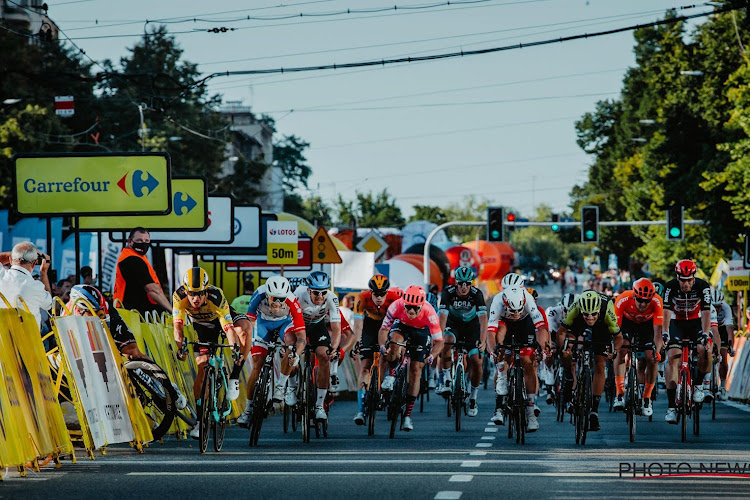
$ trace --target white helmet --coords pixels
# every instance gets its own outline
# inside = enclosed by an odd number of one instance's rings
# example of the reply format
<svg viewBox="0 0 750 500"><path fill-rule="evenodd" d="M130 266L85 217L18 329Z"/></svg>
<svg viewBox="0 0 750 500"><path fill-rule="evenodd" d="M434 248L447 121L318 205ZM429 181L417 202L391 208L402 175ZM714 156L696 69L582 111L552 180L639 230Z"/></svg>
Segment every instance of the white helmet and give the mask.
<svg viewBox="0 0 750 500"><path fill-rule="evenodd" d="M523 288L516 286L512 286L503 290L502 300L509 312L518 312L522 310L526 303L526 293Z"/></svg>
<svg viewBox="0 0 750 500"><path fill-rule="evenodd" d="M572 306L575 301L575 297L573 293L567 293L562 296L562 297L559 303L560 306L566 311L568 311Z"/></svg>
<svg viewBox="0 0 750 500"><path fill-rule="evenodd" d="M717 306L721 304L725 299L724 294L720 291L722 290L712 288L711 291L711 297L712 305Z"/></svg>
<svg viewBox="0 0 750 500"><path fill-rule="evenodd" d="M525 287L525 279L520 275L516 273L507 273L502 279L501 284L504 289L515 286L520 287Z"/></svg>
<svg viewBox="0 0 750 500"><path fill-rule="evenodd" d="M285 277L279 276L273 276L267 280L265 284L266 286L266 296L270 298L274 297L283 298L287 297L290 291L290 286L289 282Z"/></svg>

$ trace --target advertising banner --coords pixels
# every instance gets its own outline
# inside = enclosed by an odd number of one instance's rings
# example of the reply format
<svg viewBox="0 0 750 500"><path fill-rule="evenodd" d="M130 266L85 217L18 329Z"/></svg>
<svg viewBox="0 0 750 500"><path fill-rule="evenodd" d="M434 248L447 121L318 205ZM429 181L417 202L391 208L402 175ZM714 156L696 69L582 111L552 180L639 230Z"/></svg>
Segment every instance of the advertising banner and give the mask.
<svg viewBox="0 0 750 500"><path fill-rule="evenodd" d="M267 264L297 264L298 260L297 248L298 246L298 225L296 221L273 221L268 223L266 236L267 242Z"/></svg>

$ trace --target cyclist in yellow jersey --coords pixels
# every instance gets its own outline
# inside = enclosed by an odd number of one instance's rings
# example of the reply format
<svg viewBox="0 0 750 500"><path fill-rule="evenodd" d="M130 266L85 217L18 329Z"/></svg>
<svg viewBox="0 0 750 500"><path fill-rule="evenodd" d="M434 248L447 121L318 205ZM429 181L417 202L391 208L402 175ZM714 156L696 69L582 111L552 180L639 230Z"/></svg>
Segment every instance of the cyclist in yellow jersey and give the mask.
<svg viewBox="0 0 750 500"><path fill-rule="evenodd" d="M242 367L251 347L251 326L246 314L239 314L230 307L221 289L210 285L207 272L198 266L187 271L183 279L183 285L173 293L173 311L174 337L179 347L184 341L183 327L187 315L191 318L199 342L209 342L218 343L221 332L225 333L229 343L240 345L240 357L236 361L229 379L227 396L229 400L235 400L239 395L239 377ZM198 369L193 388L196 400L200 406L200 393L209 352L208 348L200 348L195 354ZM191 437L197 439L199 435L199 425L190 432ZM181 361L185 359L186 355L183 351L180 356Z"/></svg>

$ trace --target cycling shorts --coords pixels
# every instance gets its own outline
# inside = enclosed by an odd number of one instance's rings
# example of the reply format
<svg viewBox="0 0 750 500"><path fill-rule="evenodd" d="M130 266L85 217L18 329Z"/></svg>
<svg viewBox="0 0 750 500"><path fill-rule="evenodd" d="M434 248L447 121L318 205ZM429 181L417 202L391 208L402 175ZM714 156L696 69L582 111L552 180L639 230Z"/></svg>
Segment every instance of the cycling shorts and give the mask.
<svg viewBox="0 0 750 500"><path fill-rule="evenodd" d="M681 320L673 319L670 323L669 334L670 336L669 347L679 348L682 339L687 339L696 342L702 332L702 326L701 319Z"/></svg>
<svg viewBox="0 0 750 500"><path fill-rule="evenodd" d="M621 330L624 340L629 345L631 338L637 338L638 340L639 352L654 349L654 339L653 320L649 320L641 323L637 323L623 316Z"/></svg>
<svg viewBox="0 0 750 500"><path fill-rule="evenodd" d="M728 335L727 328L726 326L719 326L718 328L721 341L721 348L724 349L728 349L730 342Z"/></svg>
<svg viewBox="0 0 750 500"><path fill-rule="evenodd" d="M519 344L530 344L536 342L536 329L533 321L530 315L525 316L527 317L514 321L506 318L501 321L506 325L507 331L505 337L504 343L508 344L512 343Z"/></svg>
<svg viewBox="0 0 750 500"><path fill-rule="evenodd" d="M468 355L471 356L475 354L479 354L478 348L474 347L478 345L480 341L480 328L479 321L475 319L469 322L452 321L449 318L444 335L448 336L449 335L455 338L456 342L466 344L469 349Z"/></svg>
<svg viewBox="0 0 750 500"><path fill-rule="evenodd" d="M313 349L321 346L330 348L332 346L331 342L331 338L325 321L322 320L318 322L306 324L307 343Z"/></svg>
<svg viewBox="0 0 750 500"><path fill-rule="evenodd" d="M431 339L429 327L417 328L401 323L398 319L393 324L389 333L389 339L394 332L400 333L407 345L407 348L411 361L424 363L427 354Z"/></svg>
<svg viewBox="0 0 750 500"><path fill-rule="evenodd" d="M373 319L366 315L363 319L363 324L361 341L360 356L361 359L373 359L375 350L379 349L378 334L382 325L382 320Z"/></svg>
<svg viewBox="0 0 750 500"><path fill-rule="evenodd" d="M265 356L267 352L265 342L273 342L279 339L287 341L286 335L294 326L292 318L287 316L278 320L270 320L259 317L256 322L255 330L253 336L253 345L251 351L251 356Z"/></svg>

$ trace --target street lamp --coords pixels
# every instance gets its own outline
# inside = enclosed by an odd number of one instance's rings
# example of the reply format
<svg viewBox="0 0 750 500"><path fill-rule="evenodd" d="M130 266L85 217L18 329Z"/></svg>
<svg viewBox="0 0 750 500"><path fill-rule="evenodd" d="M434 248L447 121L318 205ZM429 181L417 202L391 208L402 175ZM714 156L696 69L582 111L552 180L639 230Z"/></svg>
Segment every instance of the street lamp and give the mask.
<svg viewBox="0 0 750 500"><path fill-rule="evenodd" d="M680 75L685 76L703 76L705 72L698 70L682 70L681 72L680 70Z"/></svg>
<svg viewBox="0 0 750 500"><path fill-rule="evenodd" d="M22 99L18 98L8 98L3 100L3 105L11 105L16 104L22 101Z"/></svg>

